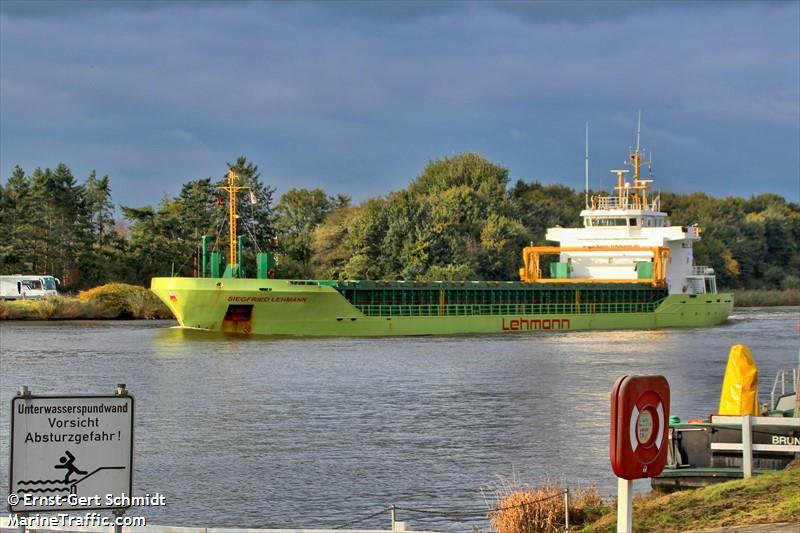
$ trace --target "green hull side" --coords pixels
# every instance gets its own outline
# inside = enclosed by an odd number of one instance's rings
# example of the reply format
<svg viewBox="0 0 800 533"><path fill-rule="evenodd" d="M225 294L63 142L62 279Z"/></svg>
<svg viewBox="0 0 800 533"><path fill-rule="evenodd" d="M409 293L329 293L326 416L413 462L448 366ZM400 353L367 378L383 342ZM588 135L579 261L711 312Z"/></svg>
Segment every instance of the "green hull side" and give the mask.
<svg viewBox="0 0 800 533"><path fill-rule="evenodd" d="M285 280L186 278L153 278L151 289L172 311L182 327L247 334L301 336L391 336L499 333L516 333L541 330L583 330L644 329L678 327L707 327L725 322L733 307L733 296L729 293L690 295L669 295L653 313L602 313L590 314L568 313L528 315L421 316L368 317L353 306L335 289L324 285L291 283ZM245 319L225 318L228 305L252 305L252 314Z"/></svg>

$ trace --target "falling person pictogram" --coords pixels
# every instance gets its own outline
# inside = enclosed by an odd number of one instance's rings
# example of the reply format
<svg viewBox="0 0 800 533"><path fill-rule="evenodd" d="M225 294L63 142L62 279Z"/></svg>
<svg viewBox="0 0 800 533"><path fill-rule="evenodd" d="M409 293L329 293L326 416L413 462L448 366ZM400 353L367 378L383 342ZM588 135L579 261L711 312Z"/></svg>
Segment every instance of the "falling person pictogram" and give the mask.
<svg viewBox="0 0 800 533"><path fill-rule="evenodd" d="M59 457L60 464L55 465L54 468L59 469L66 469L67 471L64 478L64 483L67 484L70 482L70 476L74 473L84 475L88 473L79 469L74 465L75 457L69 452L71 451L65 450L65 456Z"/></svg>

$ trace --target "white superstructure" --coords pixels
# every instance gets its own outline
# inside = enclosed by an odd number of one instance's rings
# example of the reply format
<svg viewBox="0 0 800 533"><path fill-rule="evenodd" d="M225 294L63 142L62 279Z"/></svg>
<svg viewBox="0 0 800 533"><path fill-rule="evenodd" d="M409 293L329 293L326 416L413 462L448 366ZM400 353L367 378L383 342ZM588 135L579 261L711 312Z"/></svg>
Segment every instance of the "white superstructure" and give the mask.
<svg viewBox="0 0 800 533"><path fill-rule="evenodd" d="M672 226L666 213L660 211L660 196L648 197L648 185L653 179L641 179L639 172L644 151L639 149L637 139L637 148L630 152L629 160L634 169L633 184L625 180L627 170L613 170L617 178L614 196L593 196L581 214L584 224L583 228L550 228L546 234L546 240L556 242L565 250L560 252L560 262L568 264L568 278L590 279L594 282L630 280L635 281L646 276L639 271L652 271L646 263L654 262L654 248L668 247L664 278L671 294L717 293L714 271L710 267L694 266L693 244L700 239L700 228L696 226ZM614 247L626 247L618 252L613 251Z"/></svg>

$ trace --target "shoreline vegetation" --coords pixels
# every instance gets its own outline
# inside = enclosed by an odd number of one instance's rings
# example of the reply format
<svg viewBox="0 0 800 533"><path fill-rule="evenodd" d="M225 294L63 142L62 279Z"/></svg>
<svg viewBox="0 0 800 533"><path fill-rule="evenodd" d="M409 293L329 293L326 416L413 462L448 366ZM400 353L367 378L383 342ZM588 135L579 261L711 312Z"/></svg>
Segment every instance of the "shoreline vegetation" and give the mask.
<svg viewBox="0 0 800 533"><path fill-rule="evenodd" d="M752 289L748 290L734 290L734 307L758 307L781 306L800 306L800 289Z"/></svg>
<svg viewBox="0 0 800 533"><path fill-rule="evenodd" d="M0 301L0 320L95 320L128 319L170 319L175 318L170 311L150 290L140 286L121 283L111 283L80 292L76 295L61 295L40 300L22 300ZM735 307L800 306L800 289L785 289L783 290L746 290L734 291Z"/></svg>
<svg viewBox="0 0 800 533"><path fill-rule="evenodd" d="M669 493L654 491L634 498L633 530L651 533L669 533L677 531L695 531L725 527L800 522L800 461L796 460L784 470L762 474L749 479L735 480L696 489L690 489ZM564 499L558 496L564 493L564 487L546 481L541 487L533 488L526 486L510 487L506 485L495 491L495 508L502 510L489 513L491 524L497 533L563 532L564 522ZM570 523L572 531L584 533L612 533L616 531L616 500L602 498L595 487L578 491L570 503Z"/></svg>
<svg viewBox="0 0 800 533"><path fill-rule="evenodd" d="M462 153L428 162L417 176L407 176L405 188L356 203L349 196L319 189L291 189L277 197L274 189L262 179L257 165L240 155L219 179L210 177L187 180L176 196L165 197L156 205L126 206L113 202L111 178L93 172L81 182L63 162L53 169L37 167L29 173L17 165L0 189L0 274L37 273L59 277L62 290L75 292L114 281L147 286L152 278L168 275L191 276L202 270L201 236L208 236L208 250L226 255L229 198L222 190L229 169L237 173L240 186L249 187L248 199L242 196L238 222L244 250L244 268L252 276L258 252L270 252L278 259L273 277L280 279L489 281L518 279L521 251L526 245L545 245L548 228L582 228L581 211L586 208L585 191L558 184L544 184L531 178L511 180L511 170L476 153ZM661 203L673 226L702 228L702 239L691 248L695 264L714 268L718 286L736 289L800 289L800 205L775 194L718 198L702 193L681 194L662 192Z"/></svg>
<svg viewBox="0 0 800 533"><path fill-rule="evenodd" d="M39 300L26 300L0 301L0 320L70 320L119 319L173 319L172 313L150 290L140 286L118 283L111 283L80 292L76 296L60 295Z"/></svg>

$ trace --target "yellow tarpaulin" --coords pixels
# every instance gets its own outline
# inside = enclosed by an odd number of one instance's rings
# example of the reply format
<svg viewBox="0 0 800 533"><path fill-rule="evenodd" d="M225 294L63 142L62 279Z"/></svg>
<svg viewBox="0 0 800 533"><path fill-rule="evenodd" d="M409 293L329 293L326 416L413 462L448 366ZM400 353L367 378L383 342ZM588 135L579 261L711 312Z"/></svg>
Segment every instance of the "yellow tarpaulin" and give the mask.
<svg viewBox="0 0 800 533"><path fill-rule="evenodd" d="M719 415L739 416L747 414L755 416L759 415L758 392L758 371L750 350L746 345L733 345L730 351L720 398Z"/></svg>

